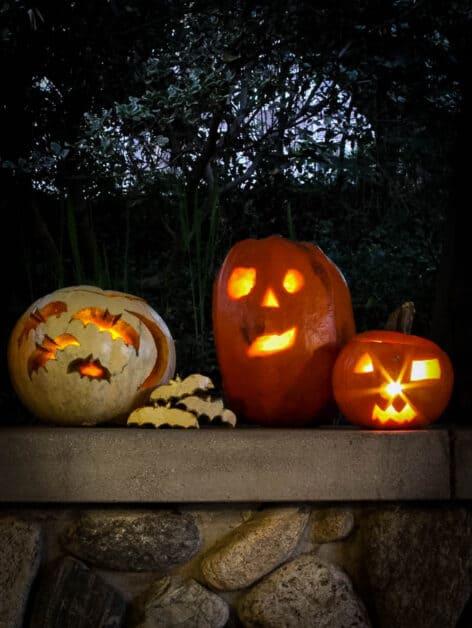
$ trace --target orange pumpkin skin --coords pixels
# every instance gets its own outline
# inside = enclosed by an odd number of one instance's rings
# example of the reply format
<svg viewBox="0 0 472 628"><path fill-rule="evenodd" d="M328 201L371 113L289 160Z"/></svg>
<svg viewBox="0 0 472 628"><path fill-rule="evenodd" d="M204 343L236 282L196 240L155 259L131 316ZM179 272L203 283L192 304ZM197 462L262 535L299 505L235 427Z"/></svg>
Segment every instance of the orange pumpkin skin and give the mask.
<svg viewBox="0 0 472 628"><path fill-rule="evenodd" d="M453 384L453 369L448 356L433 342L424 338L391 331L369 331L357 335L344 347L337 359L333 373L333 387L335 399L340 409L350 422L365 427L383 429L401 429L425 426L435 421L443 413L451 396Z"/></svg>
<svg viewBox="0 0 472 628"><path fill-rule="evenodd" d="M213 329L226 403L239 417L251 422L273 426L298 426L312 422L332 401L331 373L339 349L356 333L349 290L340 271L317 246L307 243L297 243L278 236L272 236L261 240L250 239L239 242L230 250L215 280L213 300Z"/></svg>

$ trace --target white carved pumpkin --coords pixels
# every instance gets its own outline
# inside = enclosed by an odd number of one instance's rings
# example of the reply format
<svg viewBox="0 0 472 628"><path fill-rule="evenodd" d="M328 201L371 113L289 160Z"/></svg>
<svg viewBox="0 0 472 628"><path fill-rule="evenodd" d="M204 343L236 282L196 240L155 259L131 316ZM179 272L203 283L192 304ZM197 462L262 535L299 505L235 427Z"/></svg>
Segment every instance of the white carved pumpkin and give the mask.
<svg viewBox="0 0 472 628"><path fill-rule="evenodd" d="M165 323L144 299L123 293L103 290L92 286L75 286L58 290L36 301L17 322L10 337L8 356L10 374L14 388L24 404L42 420L68 425L95 424L127 416L132 409L144 401L152 388L169 380L175 372L175 349L173 340Z"/></svg>

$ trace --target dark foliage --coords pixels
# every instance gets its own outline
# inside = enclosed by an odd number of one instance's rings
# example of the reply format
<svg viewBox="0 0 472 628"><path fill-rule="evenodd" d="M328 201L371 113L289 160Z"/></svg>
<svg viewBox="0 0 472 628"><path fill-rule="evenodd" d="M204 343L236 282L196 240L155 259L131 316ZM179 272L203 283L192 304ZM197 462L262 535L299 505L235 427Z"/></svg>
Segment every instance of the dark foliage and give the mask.
<svg viewBox="0 0 472 628"><path fill-rule="evenodd" d="M404 301L415 301L417 315L413 332L438 338L461 363L461 379L467 382L464 348L472 345L464 314L468 282L463 267L467 249L465 220L457 211L468 174L458 154L462 146L470 150L469 74L467 66L471 11L466 2L437 2L361 0L347 3L273 2L45 2L5 1L0 9L4 77L2 93L0 163L2 216L8 216L8 239L15 254L5 259L7 300L2 314L3 347L16 317L36 298L65 284L90 283L145 295L168 323L177 342L180 373L203 369L217 377L210 318L211 283L219 263L234 241L276 233L318 243L339 265L350 282L359 330L383 326L389 312ZM5 364L2 371L2 405L12 409ZM470 407L470 394L460 393L460 407ZM454 242L460 233L460 255Z"/></svg>

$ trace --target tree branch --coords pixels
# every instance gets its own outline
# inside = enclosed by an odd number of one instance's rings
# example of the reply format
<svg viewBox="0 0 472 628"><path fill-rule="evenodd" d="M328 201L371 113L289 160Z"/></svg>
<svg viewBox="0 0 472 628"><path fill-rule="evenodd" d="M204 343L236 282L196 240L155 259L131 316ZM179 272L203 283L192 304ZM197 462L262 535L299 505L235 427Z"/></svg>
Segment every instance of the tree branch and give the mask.
<svg viewBox="0 0 472 628"><path fill-rule="evenodd" d="M211 161L215 155L215 151L218 137L218 130L223 117L222 110L217 110L213 115L210 123L208 137L201 154L196 163L191 175L189 184L190 188L195 188L204 175L206 167Z"/></svg>

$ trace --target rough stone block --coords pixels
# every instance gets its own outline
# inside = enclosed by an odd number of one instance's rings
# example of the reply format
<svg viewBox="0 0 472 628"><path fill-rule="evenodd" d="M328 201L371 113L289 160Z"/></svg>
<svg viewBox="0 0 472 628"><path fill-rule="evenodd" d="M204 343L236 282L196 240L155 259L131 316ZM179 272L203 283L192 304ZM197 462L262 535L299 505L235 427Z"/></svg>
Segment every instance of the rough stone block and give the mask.
<svg viewBox="0 0 472 628"><path fill-rule="evenodd" d="M227 603L217 595L204 587L193 579L184 579L178 576L167 576L154 582L137 602L136 623L136 628L221 628L226 625L229 617L229 609Z"/></svg>
<svg viewBox="0 0 472 628"><path fill-rule="evenodd" d="M43 577L36 595L30 628L122 628L126 609L125 601L120 594L97 575L80 562L68 556L58 564L51 572Z"/></svg>
<svg viewBox="0 0 472 628"><path fill-rule="evenodd" d="M453 432L453 444L455 451L454 459L455 495L458 499L472 499L472 430L460 429Z"/></svg>
<svg viewBox="0 0 472 628"><path fill-rule="evenodd" d="M23 618L31 586L37 572L41 557L42 536L39 526L11 518L0 519L0 628L21 628L23 624Z"/></svg>
<svg viewBox="0 0 472 628"><path fill-rule="evenodd" d="M309 518L309 509L293 508L265 509L234 530L215 545L203 558L201 568L203 576L208 584L215 589L225 591L245 588L261 578L288 559L294 550Z"/></svg>
<svg viewBox="0 0 472 628"><path fill-rule="evenodd" d="M200 544L199 530L192 515L188 513L182 514L162 510L144 512L140 511L118 511L92 512L82 516L67 530L63 540L64 547L77 557L99 568L123 571L162 571L186 562L197 552Z"/></svg>
<svg viewBox="0 0 472 628"><path fill-rule="evenodd" d="M282 626L286 628L315 627L369 628L370 624L364 605L356 595L348 576L336 566L319 560L311 554L305 554L282 566L257 584L239 600L238 607L239 616L245 628L273 628Z"/></svg>
<svg viewBox="0 0 472 628"><path fill-rule="evenodd" d="M322 544L342 540L349 536L354 527L354 516L351 510L344 508L329 508L315 511L313 517L313 542Z"/></svg>
<svg viewBox="0 0 472 628"><path fill-rule="evenodd" d="M413 626L417 628L454 628L468 599L472 593L472 512L466 508L439 506L433 507L398 506L380 509L374 508L360 519L359 528L353 541L357 547L354 553L358 558L362 579L358 584L371 613L372 620L383 628L403 628Z"/></svg>

